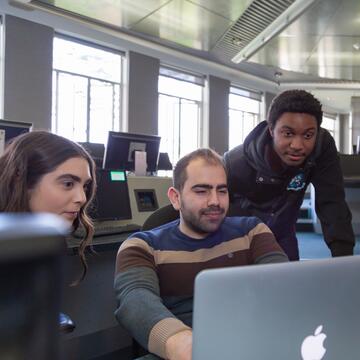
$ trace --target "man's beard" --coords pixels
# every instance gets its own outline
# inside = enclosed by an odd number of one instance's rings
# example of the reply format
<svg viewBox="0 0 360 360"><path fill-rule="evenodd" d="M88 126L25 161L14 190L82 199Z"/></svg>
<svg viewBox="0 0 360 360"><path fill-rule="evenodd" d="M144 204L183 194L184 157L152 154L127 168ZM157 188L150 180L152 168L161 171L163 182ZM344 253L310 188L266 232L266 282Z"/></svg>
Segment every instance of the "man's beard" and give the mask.
<svg viewBox="0 0 360 360"><path fill-rule="evenodd" d="M224 215L220 220L213 221L209 220L207 221L202 217L207 214L215 211L220 213L221 215L225 214L225 209L218 206L210 206L210 207L202 209L196 214L188 210L184 207L181 208L182 218L187 227L197 234L201 235L205 235L211 233L216 232L223 222L225 217Z"/></svg>

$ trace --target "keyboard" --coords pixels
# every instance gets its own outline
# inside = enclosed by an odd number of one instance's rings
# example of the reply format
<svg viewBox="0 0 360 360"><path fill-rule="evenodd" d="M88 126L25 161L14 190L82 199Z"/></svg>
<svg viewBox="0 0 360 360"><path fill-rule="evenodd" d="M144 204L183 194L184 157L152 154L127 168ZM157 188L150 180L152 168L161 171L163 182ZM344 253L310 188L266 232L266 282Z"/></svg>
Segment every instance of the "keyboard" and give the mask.
<svg viewBox="0 0 360 360"><path fill-rule="evenodd" d="M139 231L141 228L141 226L137 224L116 225L112 224L111 225L107 224L95 224L94 231L95 229L94 236L95 237L106 236L127 233L131 233ZM72 235L77 238L82 238L85 236L85 232L83 228L80 228L76 230L76 232Z"/></svg>

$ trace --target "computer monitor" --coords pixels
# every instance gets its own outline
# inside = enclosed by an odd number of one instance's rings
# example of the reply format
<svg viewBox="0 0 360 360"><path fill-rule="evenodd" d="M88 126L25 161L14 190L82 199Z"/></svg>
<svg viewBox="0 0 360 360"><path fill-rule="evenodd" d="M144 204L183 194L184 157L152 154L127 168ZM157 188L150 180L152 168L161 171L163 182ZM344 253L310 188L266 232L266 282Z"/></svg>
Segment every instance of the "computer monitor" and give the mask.
<svg viewBox="0 0 360 360"><path fill-rule="evenodd" d="M2 120L0 118L0 156L2 155L5 149L7 143L13 138L23 133L29 132L31 128L32 124L30 123L26 123L10 121Z"/></svg>
<svg viewBox="0 0 360 360"><path fill-rule="evenodd" d="M89 214L91 218L97 221L114 220L122 220L131 219L132 217L127 180L126 172L123 170L97 169L96 173L97 183L97 189L94 201L91 203L89 210Z"/></svg>
<svg viewBox="0 0 360 360"><path fill-rule="evenodd" d="M104 163L104 168L121 169L131 171L135 171L135 151L142 151L146 152L147 168L147 172L155 172L157 169L158 156L159 156L160 137L155 135L135 134L133 133L117 132L110 131L108 135L108 142L105 150Z"/></svg>
<svg viewBox="0 0 360 360"><path fill-rule="evenodd" d="M9 141L11 139L19 135L30 131L32 125L31 123L21 122L9 121L0 119L0 130L4 130L5 134L5 143Z"/></svg>
<svg viewBox="0 0 360 360"><path fill-rule="evenodd" d="M100 143L82 142L78 143L86 149L93 159L95 163L98 168L102 168L103 164L104 154L105 148L104 144Z"/></svg>
<svg viewBox="0 0 360 360"><path fill-rule="evenodd" d="M53 215L40 214L26 215L1 213L0 218L0 280L1 284L0 297L0 359L57 359L59 352L59 317L62 282L62 265L66 251L65 242L65 236L68 230L68 224L63 220Z"/></svg>

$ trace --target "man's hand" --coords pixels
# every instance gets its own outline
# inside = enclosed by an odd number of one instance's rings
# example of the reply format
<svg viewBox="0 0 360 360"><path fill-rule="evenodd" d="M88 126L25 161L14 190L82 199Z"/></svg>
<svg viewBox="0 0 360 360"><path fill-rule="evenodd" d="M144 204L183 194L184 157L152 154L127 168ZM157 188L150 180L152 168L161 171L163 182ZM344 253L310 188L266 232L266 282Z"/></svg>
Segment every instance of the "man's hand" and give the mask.
<svg viewBox="0 0 360 360"><path fill-rule="evenodd" d="M165 349L166 347L166 359L171 360L191 360L192 356L192 330L184 330L170 337L166 342Z"/></svg>

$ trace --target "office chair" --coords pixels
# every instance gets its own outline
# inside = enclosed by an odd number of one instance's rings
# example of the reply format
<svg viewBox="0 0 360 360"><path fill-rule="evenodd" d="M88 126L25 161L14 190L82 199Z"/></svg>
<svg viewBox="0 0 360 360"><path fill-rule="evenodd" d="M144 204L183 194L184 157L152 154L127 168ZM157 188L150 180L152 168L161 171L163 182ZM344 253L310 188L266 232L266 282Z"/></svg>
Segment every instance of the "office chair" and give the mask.
<svg viewBox="0 0 360 360"><path fill-rule="evenodd" d="M159 155L158 161L157 170L173 170L173 167L170 161L168 153L164 152L160 152Z"/></svg>
<svg viewBox="0 0 360 360"><path fill-rule="evenodd" d="M175 220L179 218L179 211L175 210L171 204L165 206L160 208L151 214L145 221L142 227L142 231L150 230ZM228 209L227 216L231 217L234 216L241 216L241 210L237 209L236 206L230 204Z"/></svg>
<svg viewBox="0 0 360 360"><path fill-rule="evenodd" d="M142 231L150 230L157 227L177 219L179 218L179 211L175 210L171 204L169 204L154 211L145 221L142 227Z"/></svg>

